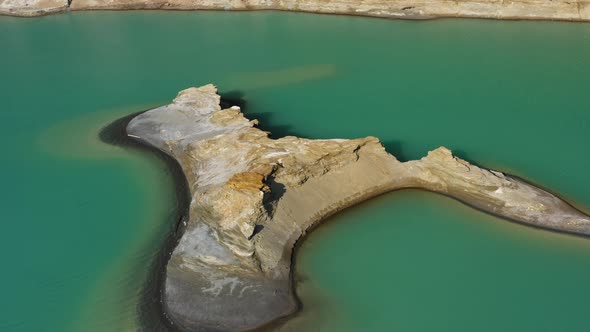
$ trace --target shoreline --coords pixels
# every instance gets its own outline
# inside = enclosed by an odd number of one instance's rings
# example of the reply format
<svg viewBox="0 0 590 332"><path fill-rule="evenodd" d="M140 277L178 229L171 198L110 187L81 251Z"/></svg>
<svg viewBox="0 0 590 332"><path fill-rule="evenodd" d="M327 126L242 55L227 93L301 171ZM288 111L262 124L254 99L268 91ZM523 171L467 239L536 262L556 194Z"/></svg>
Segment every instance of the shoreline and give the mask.
<svg viewBox="0 0 590 332"><path fill-rule="evenodd" d="M177 203L174 208L176 212L174 218L168 221L173 222L167 235L166 234L157 256L147 269L154 272L149 276L155 276L144 281L141 302L137 303L138 323L141 328L148 330L154 329L171 332L184 332L175 325L173 321L167 314L163 304L163 297L166 269L169 260L185 230L183 221L187 221L189 214L189 209L191 196L188 187L187 179L178 161L163 151L147 142L128 136L126 128L130 121L137 116L148 111L150 109L129 114L114 120L101 128L98 135L101 142L126 149L132 149L144 153L154 155L165 164L176 194ZM296 311L290 315L276 320L252 330L249 332L270 332L274 331L299 314L303 304L297 296L296 289L297 283L291 275L291 285L293 293L296 297L298 306ZM230 105L243 104L242 100L233 99L228 97L221 100L224 105ZM295 264L294 258L291 265Z"/></svg>
<svg viewBox="0 0 590 332"><path fill-rule="evenodd" d="M170 231L165 235L157 255L147 268L152 273L148 275L148 279L143 281L141 300L137 305L138 323L141 328L150 329L156 327L160 330L166 330L170 332L178 332L172 321L165 313L161 302L165 275L165 269L172 251L176 246L183 232L182 221L187 218L190 199L186 178L178 162L167 154L149 144L128 136L125 129L128 123L135 117L146 111L140 111L117 119L106 125L99 131L99 138L101 142L126 149L131 149L155 156L165 164L176 195L176 205L174 209L175 213L172 220L174 224L169 227Z"/></svg>
<svg viewBox="0 0 590 332"><path fill-rule="evenodd" d="M544 3L523 1L513 2L506 4L487 1L471 1L453 6L449 4L454 2L441 0L426 4L414 4L407 0L408 6L403 7L399 4L377 4L372 8L353 8L338 1L333 1L327 5L323 5L321 1L309 4L303 8L279 3L269 5L260 0L249 1L255 4L235 5L230 1L211 4L206 1L201 1L194 3L177 0L170 2L162 2L146 0L139 0L121 4L117 3L101 3L102 0L85 0L80 4L75 0L50 0L55 2L55 6L42 7L29 6L26 0L18 0L13 4L3 5L0 1L0 16L27 17L38 17L61 13L95 11L215 11L238 12L256 11L289 12L315 14L353 16L389 19L418 20L449 19L478 19L524 21L556 21L577 23L590 22L590 2L582 2L548 1ZM472 9L468 6L482 6L482 9ZM523 8L511 8L515 3ZM334 9L328 6L335 2Z"/></svg>
<svg viewBox="0 0 590 332"><path fill-rule="evenodd" d="M450 150L440 146L421 159L401 162L387 152L377 138L312 140L288 136L274 139L268 137L269 133L256 126L258 121L245 118L239 106L226 107L213 84L181 91L171 104L153 109L134 118L127 127L128 136L138 137L174 157L183 169L190 186L192 198L187 228L168 261L163 296L163 308L175 325L184 330L204 329L249 331L280 327L300 312L303 305L297 295L294 269L298 247L304 240L306 235L328 218L350 207L382 194L403 189L419 189L448 196L468 206L500 218L541 229L585 236L590 235L590 219L583 211L549 192L517 177L478 167L454 156Z"/></svg>
<svg viewBox="0 0 590 332"><path fill-rule="evenodd" d="M178 161L156 147L139 139L130 138L125 131L129 122L137 116L149 110L139 111L115 120L101 129L99 137L102 142L127 149L133 149L147 153L154 154L165 163L174 186L178 203L175 209L174 227L171 227L158 256L148 268L157 277L146 281L142 297L152 298L138 304L139 319L138 323L143 327L153 328L154 324L171 332L180 332L167 315L162 305L162 298L166 267L172 253L185 230L181 222L187 218L190 199L186 177ZM548 229L541 226L533 225L484 210L467 202L447 194L433 191L418 187L406 187L393 190L377 190L378 194L368 194L366 198L361 198L351 205L335 211L331 214L322 217L308 227L305 232L294 244L291 257L291 266L290 285L297 304L297 310L291 314L280 318L250 331L255 332L266 332L280 330L285 324L300 314L304 305L296 291L300 282L297 278L295 265L297 260L297 255L308 234L321 227L328 227L334 217L368 201L394 192L413 191L425 192L449 198L467 207L472 208L487 215L520 225L540 230L588 239L590 235L561 230ZM523 178L505 173L507 175L542 189L562 199L561 197L545 188ZM563 201L581 213L586 213L584 209L578 207L565 200ZM150 306L150 315L140 307L146 304ZM221 103L230 104L235 104L235 100L224 99ZM157 297L157 301L152 300Z"/></svg>

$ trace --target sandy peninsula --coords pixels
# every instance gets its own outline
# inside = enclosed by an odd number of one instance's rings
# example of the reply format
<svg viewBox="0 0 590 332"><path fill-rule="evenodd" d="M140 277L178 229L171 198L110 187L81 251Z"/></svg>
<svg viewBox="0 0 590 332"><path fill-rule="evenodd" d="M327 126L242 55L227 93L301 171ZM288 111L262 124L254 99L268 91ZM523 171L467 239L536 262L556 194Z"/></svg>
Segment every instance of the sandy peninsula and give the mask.
<svg viewBox="0 0 590 332"><path fill-rule="evenodd" d="M419 160L401 162L387 152L377 138L313 140L289 136L275 139L256 127L257 121L245 118L238 106L222 109L217 91L213 84L181 91L171 104L142 113L131 120L126 128L129 136L164 151L178 162L186 178L190 196L189 213L182 226L184 230L168 261L162 295L165 313L175 325L185 331L245 331L261 327L297 311L298 307L292 285L291 270L294 246L310 228L336 212L380 194L404 188L418 188L451 196L471 206L507 219L542 228L585 235L590 234L590 218L556 196L521 180L496 171L484 169L456 157L445 147L438 148Z"/></svg>

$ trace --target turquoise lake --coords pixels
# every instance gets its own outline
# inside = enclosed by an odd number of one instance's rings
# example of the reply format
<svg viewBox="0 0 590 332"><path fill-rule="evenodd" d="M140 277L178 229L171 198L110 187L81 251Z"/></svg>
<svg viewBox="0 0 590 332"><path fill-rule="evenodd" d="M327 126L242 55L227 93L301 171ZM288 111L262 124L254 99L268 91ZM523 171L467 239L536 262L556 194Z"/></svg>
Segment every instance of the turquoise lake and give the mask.
<svg viewBox="0 0 590 332"><path fill-rule="evenodd" d="M584 211L590 212L590 24L576 23L467 20L402 21L353 17L270 12L86 12L25 19L0 16L0 97L1 199L0 258L3 264L0 287L0 331L116 331L153 330L138 321L155 299L145 296L145 284L154 277L151 267L173 225L176 210L175 191L168 167L155 155L105 144L97 138L102 127L123 116L170 102L179 90L209 83L217 84L222 95L246 101L244 112L276 137L291 135L313 138L350 138L376 135L401 160L420 158L442 144L472 163L513 174L550 189ZM587 306L590 293L590 239L548 232L512 223L473 210L452 199L425 192L408 190L385 195L333 216L304 241L297 256L296 277L303 312L280 328L284 331L365 332L386 331L588 331Z"/></svg>

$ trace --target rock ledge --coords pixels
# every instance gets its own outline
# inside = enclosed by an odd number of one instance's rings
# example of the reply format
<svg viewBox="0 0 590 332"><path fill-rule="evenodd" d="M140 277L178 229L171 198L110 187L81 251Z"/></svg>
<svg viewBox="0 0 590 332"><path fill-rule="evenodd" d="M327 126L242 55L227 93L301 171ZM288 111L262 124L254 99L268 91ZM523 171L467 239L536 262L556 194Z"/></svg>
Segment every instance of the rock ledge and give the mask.
<svg viewBox="0 0 590 332"><path fill-rule="evenodd" d="M415 0L368 0L360 1L338 0L151 0L0 0L0 14L19 16L34 16L71 10L124 10L147 9L172 10L277 10L379 17L394 18L423 19L443 17L461 17L507 19L535 19L581 21L590 21L590 0L517 0L513 1L493 0L462 0L458 1L440 0L419 1Z"/></svg>

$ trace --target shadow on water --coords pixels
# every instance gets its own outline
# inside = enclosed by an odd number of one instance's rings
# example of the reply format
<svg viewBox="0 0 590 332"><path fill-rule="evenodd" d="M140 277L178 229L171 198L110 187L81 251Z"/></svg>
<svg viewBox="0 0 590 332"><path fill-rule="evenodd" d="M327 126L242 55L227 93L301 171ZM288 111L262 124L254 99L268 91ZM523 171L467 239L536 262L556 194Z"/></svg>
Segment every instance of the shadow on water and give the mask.
<svg viewBox="0 0 590 332"><path fill-rule="evenodd" d="M176 205L168 220L164 222L167 226L167 233L163 239L160 233L149 243L160 243L160 249L149 266L147 276L141 291L141 298L137 304L138 326L141 331L162 331L175 332L179 331L165 314L162 298L165 279L166 266L172 252L184 231L184 221L189 218L190 193L188 184L182 169L176 160L167 154L145 142L127 136L126 127L132 119L145 111L134 113L118 119L102 128L99 133L99 139L104 143L128 149L133 149L150 155L154 155L165 164L169 174L172 178L175 191ZM269 123L270 113L245 113L247 102L242 98L243 94L239 92L233 91L222 95L221 106L227 108L235 105L240 107L246 116L250 118L257 118L264 123ZM277 133L281 137L291 134L289 130L291 126L270 126L262 129ZM285 190L281 183L270 183L273 189L273 199L283 194ZM264 326L256 331L268 331L270 327ZM262 225L258 225L256 232L262 231ZM272 210L270 205L265 208ZM277 325L271 324L270 329Z"/></svg>
<svg viewBox="0 0 590 332"><path fill-rule="evenodd" d="M175 197L176 205L166 224L168 232L163 239L160 233L149 243L161 243L159 251L154 257L149 267L146 268L149 272L143 286L140 300L137 304L138 324L140 331L165 331L174 332L178 331L166 316L161 298L165 279L165 268L171 253L178 241L183 231L183 222L188 216L190 196L186 179L179 164L173 158L156 148L148 144L129 137L126 132L126 127L130 120L144 112L137 112L116 120L103 128L99 133L99 138L102 142L127 149L134 149L157 157L165 164L172 179L175 190Z"/></svg>
<svg viewBox="0 0 590 332"><path fill-rule="evenodd" d="M185 176L179 164L170 156L146 143L128 137L126 133L126 127L130 120L143 112L138 112L116 120L102 129L99 134L100 140L108 144L141 151L155 155L167 165L176 190L176 205L168 223L168 232L163 240L158 235L157 242L162 241L161 249L148 268L151 272L145 281L142 292L141 299L137 306L139 328L143 331L178 331L165 314L162 299L162 293L165 277L165 268L172 252L184 230L182 221L187 220L190 198L190 194ZM264 124L269 124L272 113L251 113L247 112L246 102L243 98L243 93L232 91L222 95L222 107L240 106L245 115L249 118L258 118ZM296 313L276 320L261 328L256 331L266 331L279 329L295 316L299 315L304 305L294 291L295 299L299 305ZM297 284L305 281L306 277L295 269L296 256L304 236L295 245L291 259L291 287L295 291ZM404 152L401 141L392 140L383 142L387 151L393 154L401 161L408 161L407 156ZM292 134L290 126L263 126L263 128L281 136ZM281 196L285 191L284 186L270 179L271 193ZM345 213L351 209L346 209L309 228L306 233L312 232L317 226L329 224L339 214ZM454 154L462 159L471 160L463 150L455 150ZM255 234L263 229L263 225L256 225ZM556 231L584 237L588 236L568 232ZM481 209L455 198L455 199L479 210ZM522 222L499 216L501 218L523 224ZM267 201L274 201L276 197L267 197ZM271 212L274 206L264 206ZM524 182L531 183L521 178L511 176ZM584 212L572 206L576 210Z"/></svg>
<svg viewBox="0 0 590 332"><path fill-rule="evenodd" d="M383 141L381 142L385 148L387 152L391 154L396 157L399 161L404 162L408 161L410 159L404 154L404 150L402 149L402 145L401 141L395 140L389 140L387 141Z"/></svg>
<svg viewBox="0 0 590 332"><path fill-rule="evenodd" d="M278 125L274 124L273 118L276 114L272 112L251 112L248 107L247 102L244 98L244 93L240 91L234 90L232 91L220 93L221 99L221 105L222 109L228 108L232 106L239 106L245 117L251 120L255 119L259 121L257 127L264 131L269 132L271 138L276 139L287 136L300 136L292 130L293 126L287 125Z"/></svg>
<svg viewBox="0 0 590 332"><path fill-rule="evenodd" d="M470 158L469 154L464 151L465 150L457 149L453 149L452 152L454 156L467 161L472 160L472 158ZM475 164L473 161L472 164Z"/></svg>
<svg viewBox="0 0 590 332"><path fill-rule="evenodd" d="M224 92L219 92L221 99L220 105L223 110L232 106L239 106L243 110L247 108L247 102L244 97L244 93L238 90L234 90L230 91Z"/></svg>
<svg viewBox="0 0 590 332"><path fill-rule="evenodd" d="M428 154L428 150L414 158L408 155L401 140L385 140L385 141L381 141L387 152L391 154L397 158L401 162L407 162L407 161L419 159L426 156ZM470 155L463 150L459 149L451 149L454 156L464 160L469 161L473 164L472 159L468 156Z"/></svg>
<svg viewBox="0 0 590 332"><path fill-rule="evenodd" d="M172 179L175 190L176 205L172 210L174 211L165 223L168 231L164 238L158 233L151 243L160 243L160 249L147 269L149 271L142 287L141 298L137 304L138 327L142 331L164 331L175 332L179 331L165 314L162 298L165 279L166 265L184 230L184 221L188 219L188 215L190 200L190 193L186 178L180 166L176 160L162 151L145 142L127 136L126 127L132 119L145 111L134 113L118 119L102 128L98 135L100 140L107 144L128 149L133 149L156 157L164 163ZM235 91L222 94L221 107L226 108L236 105L240 107L243 111L247 109L247 103L243 98L243 93ZM279 138L290 134L290 126L270 126L262 129L276 133ZM243 112L246 116L253 119L258 118L263 123L269 123L270 113L262 113L258 114ZM285 192L280 188L281 184L275 184L274 193ZM259 227L258 232L263 228Z"/></svg>

